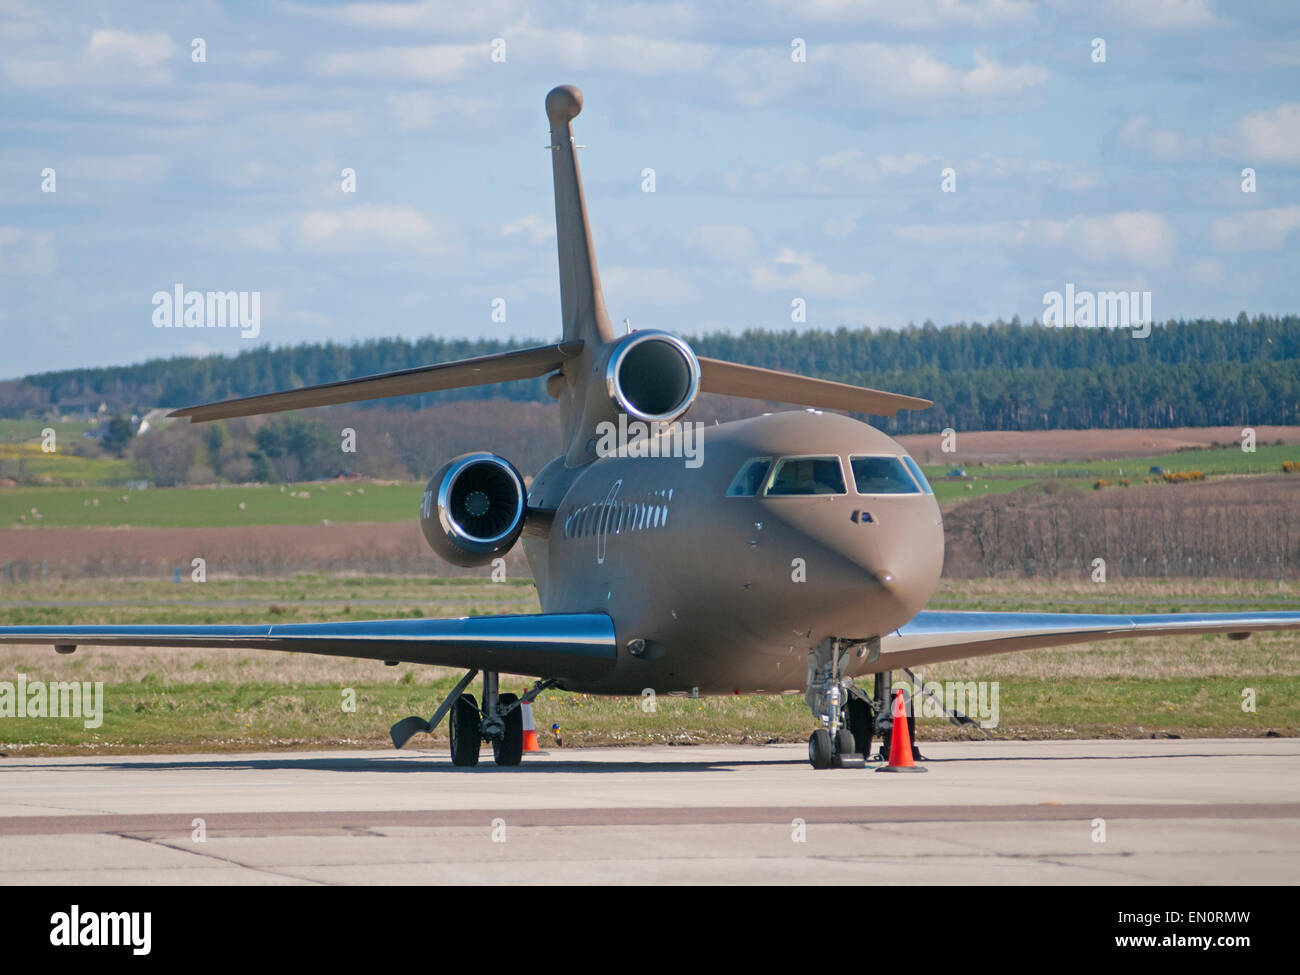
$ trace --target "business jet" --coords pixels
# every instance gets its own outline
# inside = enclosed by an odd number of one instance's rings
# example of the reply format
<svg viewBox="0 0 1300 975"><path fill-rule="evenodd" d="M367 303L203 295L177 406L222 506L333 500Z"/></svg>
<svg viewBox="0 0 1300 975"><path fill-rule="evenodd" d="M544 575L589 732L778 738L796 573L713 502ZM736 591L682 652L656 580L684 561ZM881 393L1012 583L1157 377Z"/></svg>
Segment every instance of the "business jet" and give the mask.
<svg viewBox="0 0 1300 975"><path fill-rule="evenodd" d="M1116 615L926 611L940 578L944 549L942 514L921 468L893 438L845 413L883 416L930 407L929 400L698 356L684 339L657 329L615 334L605 307L571 125L584 103L577 87L561 85L547 94L561 292L562 336L556 344L180 409L171 414L198 422L540 377L559 407L564 451L527 481L510 460L483 450L450 459L430 478L418 510L422 533L435 553L457 566L485 566L521 543L540 598L541 614L261 625L81 625L0 627L2 643L48 644L67 654L80 645L253 648L454 667L466 672L431 718L408 717L390 729L397 748L448 718L452 762L476 766L485 741L501 767L520 764L523 752L522 706L550 687L599 695L803 693L813 715L808 761L817 769L845 766L867 753L872 734L889 725L878 699L854 681L869 675L986 654L1157 635L1223 634L1240 640L1255 631L1300 629L1300 612ZM701 433L680 422L701 391L805 407L706 427ZM501 673L536 678L523 696L500 692ZM605 432L644 430L610 450ZM466 692L481 673L481 700Z"/></svg>

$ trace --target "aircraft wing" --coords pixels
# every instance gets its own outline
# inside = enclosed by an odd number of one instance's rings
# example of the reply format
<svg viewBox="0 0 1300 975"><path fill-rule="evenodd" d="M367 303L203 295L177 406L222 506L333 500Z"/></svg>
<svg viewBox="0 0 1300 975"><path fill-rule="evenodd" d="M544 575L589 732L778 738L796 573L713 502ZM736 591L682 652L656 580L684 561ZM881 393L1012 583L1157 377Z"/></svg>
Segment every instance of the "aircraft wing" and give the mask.
<svg viewBox="0 0 1300 975"><path fill-rule="evenodd" d="M705 357L698 357L701 368L700 389L705 392L754 399L885 416L893 416L901 409L917 410L926 409L933 405L932 401L905 395Z"/></svg>
<svg viewBox="0 0 1300 975"><path fill-rule="evenodd" d="M407 619L313 623L238 625L89 625L0 627L0 644L52 644L62 653L79 645L186 647L277 650L496 671L520 675L554 678L587 678L601 676L615 666L617 647L612 619L603 613L465 617L453 619Z"/></svg>
<svg viewBox="0 0 1300 975"><path fill-rule="evenodd" d="M1287 612L1127 615L945 611L923 611L907 624L881 638L880 670L908 667L998 653L1108 640L1164 635L1225 634L1234 639L1243 639L1257 631L1300 630L1300 612Z"/></svg>
<svg viewBox="0 0 1300 975"><path fill-rule="evenodd" d="M189 417L192 423L233 417L257 415L318 406L339 404L538 377L551 372L581 353L584 342L576 340L557 344L483 356L272 393L230 399L214 403L184 407L169 413L170 417Z"/></svg>

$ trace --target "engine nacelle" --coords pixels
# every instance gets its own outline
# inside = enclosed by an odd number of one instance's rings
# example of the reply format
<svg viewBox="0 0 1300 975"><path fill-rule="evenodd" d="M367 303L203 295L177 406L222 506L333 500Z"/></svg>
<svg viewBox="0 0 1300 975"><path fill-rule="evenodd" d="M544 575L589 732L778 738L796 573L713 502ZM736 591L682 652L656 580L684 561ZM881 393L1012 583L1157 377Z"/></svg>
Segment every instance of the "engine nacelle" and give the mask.
<svg viewBox="0 0 1300 975"><path fill-rule="evenodd" d="M633 419L649 422L670 422L685 413L693 403L699 390L701 370L696 355L687 343L672 334L657 330L643 330L623 337L612 348L605 370L606 391L615 407Z"/></svg>
<svg viewBox="0 0 1300 975"><path fill-rule="evenodd" d="M420 513L421 529L429 545L439 556L456 565L468 567L482 565L512 549L523 528L528 507L524 480L515 467L503 458L487 452L472 452L450 460L429 480L422 498Z"/></svg>

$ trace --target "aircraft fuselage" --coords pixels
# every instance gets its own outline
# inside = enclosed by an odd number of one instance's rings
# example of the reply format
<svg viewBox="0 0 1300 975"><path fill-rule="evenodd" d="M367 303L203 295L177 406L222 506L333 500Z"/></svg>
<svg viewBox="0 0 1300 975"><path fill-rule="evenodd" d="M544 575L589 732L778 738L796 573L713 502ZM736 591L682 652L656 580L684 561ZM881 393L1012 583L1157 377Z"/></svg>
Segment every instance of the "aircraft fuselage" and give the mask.
<svg viewBox="0 0 1300 975"><path fill-rule="evenodd" d="M909 493L860 493L850 458L907 458L904 448L879 430L840 414L800 411L767 415L703 428L699 466L689 466L682 457L605 456L574 470L558 458L536 475L528 503L556 510L549 539L524 539L544 613L605 612L613 619L620 649L617 667L604 679L570 689L604 694L673 693L729 694L799 690L805 685L807 654L826 637L864 640L896 629L922 609L937 586L943 559L943 529L938 505L922 479ZM759 479L749 490L732 482L751 459ZM866 658L853 658L849 675L870 670ZM796 479L799 471L820 475L823 483ZM838 462L842 485L836 491L833 457Z"/></svg>

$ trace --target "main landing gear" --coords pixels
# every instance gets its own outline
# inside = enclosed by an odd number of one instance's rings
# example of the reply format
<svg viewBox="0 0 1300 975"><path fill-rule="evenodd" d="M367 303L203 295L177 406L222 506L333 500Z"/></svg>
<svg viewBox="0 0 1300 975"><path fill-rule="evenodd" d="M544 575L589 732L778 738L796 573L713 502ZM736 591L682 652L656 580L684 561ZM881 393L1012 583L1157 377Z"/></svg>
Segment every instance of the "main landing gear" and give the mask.
<svg viewBox="0 0 1300 975"><path fill-rule="evenodd" d="M395 746L400 749L416 732L431 732L449 712L450 751L453 764L462 767L477 766L483 741L491 742L495 764L502 766L514 766L520 764L523 752L523 713L520 706L533 700L543 691L557 683L553 680L539 680L521 697L508 693L499 693L499 673L491 671L483 672L483 702L481 708L475 697L463 692L478 672L471 669L428 721L416 716L406 718L394 725L390 732Z"/></svg>

